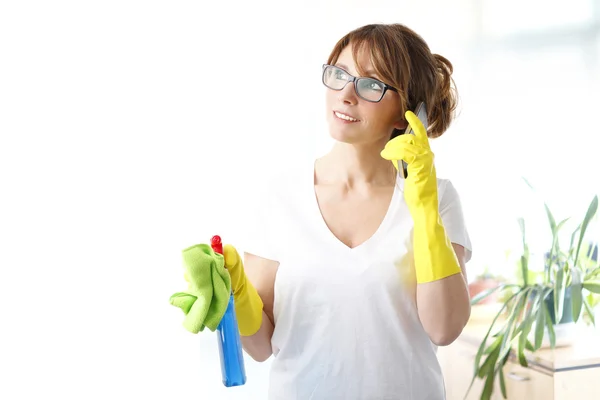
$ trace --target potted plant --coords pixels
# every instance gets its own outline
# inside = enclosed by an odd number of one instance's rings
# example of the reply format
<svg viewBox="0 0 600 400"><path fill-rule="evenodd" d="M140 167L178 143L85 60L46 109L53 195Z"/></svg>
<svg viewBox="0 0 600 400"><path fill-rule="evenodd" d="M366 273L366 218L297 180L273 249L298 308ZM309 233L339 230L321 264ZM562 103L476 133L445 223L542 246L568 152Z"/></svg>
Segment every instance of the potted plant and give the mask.
<svg viewBox="0 0 600 400"><path fill-rule="evenodd" d="M474 375L468 393L476 379L485 380L480 399L490 399L497 381L503 396L506 399L506 392L503 369L512 354L522 366L528 367L525 351L534 352L541 348L546 336L552 349L556 346L556 327L563 323L577 322L583 314L591 323L595 325L593 308L590 302L592 293L600 293L600 264L593 254L598 245L589 245L584 240L586 231L598 208L598 197L595 196L589 206L583 220L571 234L568 247L563 248L558 237L568 219L557 223L547 204L544 204L552 235L552 242L546 255L543 271L536 274L529 267L530 255L527 239L524 219L519 219L523 248L519 263L519 278L517 283L501 283L498 287L481 293L471 300L474 305L494 293L502 293L503 301L478 349L474 363Z"/></svg>

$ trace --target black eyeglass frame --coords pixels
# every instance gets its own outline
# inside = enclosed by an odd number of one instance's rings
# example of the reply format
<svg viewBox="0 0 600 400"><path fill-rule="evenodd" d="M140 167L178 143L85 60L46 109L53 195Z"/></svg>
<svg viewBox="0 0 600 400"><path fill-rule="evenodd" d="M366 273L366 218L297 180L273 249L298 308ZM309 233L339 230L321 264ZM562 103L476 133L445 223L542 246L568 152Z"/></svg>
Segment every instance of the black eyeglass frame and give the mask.
<svg viewBox="0 0 600 400"><path fill-rule="evenodd" d="M356 77L352 75L347 71L335 65L323 64L322 79L322 83L328 88L336 91L340 91L344 89L348 83L353 83L356 94L362 99L369 102L376 103L380 102L383 98L388 90L398 92L397 89L377 79L369 77ZM383 86L383 90L381 96L378 100L371 100L365 98L359 94L357 85L358 81L365 79L373 80L379 83ZM329 68L333 68L338 69L342 71L347 74L348 78L346 83L342 88L338 89L332 88L325 83L325 71Z"/></svg>

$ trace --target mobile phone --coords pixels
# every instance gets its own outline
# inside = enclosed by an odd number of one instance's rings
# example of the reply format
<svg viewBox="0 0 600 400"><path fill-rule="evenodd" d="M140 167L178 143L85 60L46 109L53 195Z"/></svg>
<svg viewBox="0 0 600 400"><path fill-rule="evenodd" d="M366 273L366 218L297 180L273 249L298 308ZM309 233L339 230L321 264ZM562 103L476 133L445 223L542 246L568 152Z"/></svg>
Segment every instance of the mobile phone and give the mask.
<svg viewBox="0 0 600 400"><path fill-rule="evenodd" d="M421 122L426 129L428 126L427 111L426 106L424 102L419 102L415 111L415 114ZM403 177L406 179L408 175L407 163L404 161L402 161L402 169ZM411 127L409 123L404 134L414 134L412 127Z"/></svg>

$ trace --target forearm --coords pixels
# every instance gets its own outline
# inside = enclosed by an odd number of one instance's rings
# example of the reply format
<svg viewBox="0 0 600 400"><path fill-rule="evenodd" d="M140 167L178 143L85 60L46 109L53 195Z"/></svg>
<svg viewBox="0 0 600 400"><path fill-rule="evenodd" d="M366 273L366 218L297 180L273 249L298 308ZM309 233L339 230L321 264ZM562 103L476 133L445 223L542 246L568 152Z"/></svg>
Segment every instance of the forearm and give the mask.
<svg viewBox="0 0 600 400"><path fill-rule="evenodd" d="M262 321L259 330L254 334L250 336L241 336L242 345L247 354L249 354L255 361L262 362L267 360L272 354L271 340L274 328L273 324L264 311L262 313Z"/></svg>
<svg viewBox="0 0 600 400"><path fill-rule="evenodd" d="M440 346L450 345L461 333L470 316L470 302L466 283L462 274L456 274L443 279L417 285L417 292L416 297L418 313L421 323L433 343Z"/></svg>
<svg viewBox="0 0 600 400"><path fill-rule="evenodd" d="M439 214L431 213L417 218L414 231L415 265L417 276L417 308L423 326L433 342L439 345L448 345L460 334L470 315L470 303L467 286L458 257L447 235Z"/></svg>

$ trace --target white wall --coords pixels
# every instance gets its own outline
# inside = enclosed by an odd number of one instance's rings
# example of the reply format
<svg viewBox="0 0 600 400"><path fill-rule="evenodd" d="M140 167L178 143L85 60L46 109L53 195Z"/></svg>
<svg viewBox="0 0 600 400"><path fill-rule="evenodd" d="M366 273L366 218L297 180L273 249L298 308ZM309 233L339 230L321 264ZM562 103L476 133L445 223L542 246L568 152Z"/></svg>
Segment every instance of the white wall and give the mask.
<svg viewBox="0 0 600 400"><path fill-rule="evenodd" d="M235 244L245 214L240 204L250 200L253 189L282 163L303 161L327 150L329 143L323 120L320 70L332 45L347 31L368 22L403 22L422 33L433 49L453 60L462 101L460 117L446 135L433 143L440 175L453 179L460 190L475 249L472 270L490 262L499 270L505 249L518 243L516 216L542 210L520 183L520 176L529 177L559 214L583 213L593 193L599 193L597 146L600 79L598 35L581 46L591 1L580 0L582 13L572 12L566 29L547 20L539 36L509 36L549 15L560 21L566 2L543 3L559 11L541 13L505 30L511 18L474 0L455 2L378 0L367 7L363 1L330 1L292 7L286 2L228 3L112 1L96 2L4 2L0 8L0 274L0 399L38 399L58 396L62 399L168 399L172 398L263 399L269 364L247 363L249 382L244 388L226 389L221 386L215 334L192 335L183 329L181 312L168 304L169 295L183 288L180 250L218 233ZM546 221L538 217L540 227L534 237L543 238ZM499 11L514 10L506 1ZM562 28L568 33L551 36Z"/></svg>

